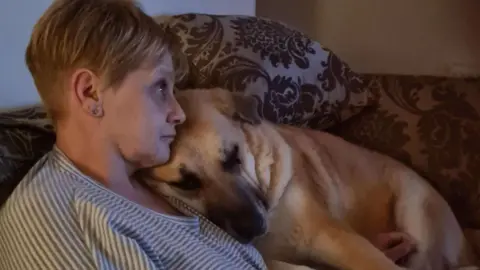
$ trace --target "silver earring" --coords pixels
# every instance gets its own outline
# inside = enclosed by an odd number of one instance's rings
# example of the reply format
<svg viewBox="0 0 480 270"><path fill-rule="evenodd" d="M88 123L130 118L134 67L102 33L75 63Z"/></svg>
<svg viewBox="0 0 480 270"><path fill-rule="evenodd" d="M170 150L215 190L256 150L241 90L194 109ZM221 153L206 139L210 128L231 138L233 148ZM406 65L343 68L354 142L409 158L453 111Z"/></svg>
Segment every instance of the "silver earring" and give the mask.
<svg viewBox="0 0 480 270"><path fill-rule="evenodd" d="M98 116L97 117L101 115L101 109L96 106L94 106L91 111L91 112L94 116Z"/></svg>

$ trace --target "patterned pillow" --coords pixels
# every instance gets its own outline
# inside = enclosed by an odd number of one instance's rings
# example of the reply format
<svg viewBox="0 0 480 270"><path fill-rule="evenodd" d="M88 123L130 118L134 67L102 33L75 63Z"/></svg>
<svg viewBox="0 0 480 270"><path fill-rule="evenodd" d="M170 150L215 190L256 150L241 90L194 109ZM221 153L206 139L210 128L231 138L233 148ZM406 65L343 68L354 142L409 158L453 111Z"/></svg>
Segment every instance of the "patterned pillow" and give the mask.
<svg viewBox="0 0 480 270"><path fill-rule="evenodd" d="M174 61L177 72L177 81L176 85L178 89L219 87L234 91L240 91L254 96L260 101L259 113L272 122L319 128L325 128L344 120L357 113L364 107L373 103L376 98L369 90L369 86L363 81L361 76L355 73L333 53L321 47L319 43L313 41L303 34L280 23L265 19L245 16L226 16L195 14L185 14L172 17L162 23L174 35L173 49Z"/></svg>
<svg viewBox="0 0 480 270"><path fill-rule="evenodd" d="M51 149L55 140L52 127L44 111L41 107L32 107L32 108L0 113L0 206L4 202L15 187L36 161L49 150Z"/></svg>

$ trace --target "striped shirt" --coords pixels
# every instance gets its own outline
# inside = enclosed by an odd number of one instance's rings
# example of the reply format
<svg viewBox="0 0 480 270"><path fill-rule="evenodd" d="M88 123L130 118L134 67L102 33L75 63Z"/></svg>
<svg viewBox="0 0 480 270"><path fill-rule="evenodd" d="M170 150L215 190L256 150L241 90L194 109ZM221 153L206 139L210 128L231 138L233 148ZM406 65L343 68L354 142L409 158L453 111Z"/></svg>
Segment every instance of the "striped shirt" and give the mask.
<svg viewBox="0 0 480 270"><path fill-rule="evenodd" d="M176 270L213 269L266 269L263 259L254 247L241 244L203 217L197 215L193 210L178 202L174 205L189 216L182 217L165 215L155 212L130 201L105 188L80 172L58 149L56 147L36 164L24 178L0 211L0 269L15 270L46 269L50 270L77 269L172 269Z"/></svg>

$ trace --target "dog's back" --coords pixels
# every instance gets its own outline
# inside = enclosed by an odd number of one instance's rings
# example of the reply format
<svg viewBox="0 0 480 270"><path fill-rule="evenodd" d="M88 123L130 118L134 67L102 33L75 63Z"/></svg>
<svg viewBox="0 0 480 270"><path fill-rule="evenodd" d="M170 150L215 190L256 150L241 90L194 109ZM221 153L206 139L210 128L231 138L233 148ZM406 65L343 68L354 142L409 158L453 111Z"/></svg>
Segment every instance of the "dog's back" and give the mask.
<svg viewBox="0 0 480 270"><path fill-rule="evenodd" d="M308 186L310 191L318 194L331 214L336 218L346 221L357 232L370 239L380 232L387 232L395 230L395 219L392 213L395 196L386 175L388 170L395 162L388 158L383 159L376 153L353 145L327 133L287 126L279 126L278 129L293 150L294 156L296 181L302 181L304 186ZM309 177L308 181L303 181Z"/></svg>
<svg viewBox="0 0 480 270"><path fill-rule="evenodd" d="M447 203L426 181L411 169L386 156L349 143L338 137L323 132L286 126L277 126L278 131L292 148L295 156L295 181L300 182L306 192L314 193L311 198L319 198L333 217L342 221L365 238L370 239L379 233L400 230L407 232L417 241L417 252L410 259L409 264L412 269L425 270L449 269L453 267L476 265L475 259L456 219Z"/></svg>

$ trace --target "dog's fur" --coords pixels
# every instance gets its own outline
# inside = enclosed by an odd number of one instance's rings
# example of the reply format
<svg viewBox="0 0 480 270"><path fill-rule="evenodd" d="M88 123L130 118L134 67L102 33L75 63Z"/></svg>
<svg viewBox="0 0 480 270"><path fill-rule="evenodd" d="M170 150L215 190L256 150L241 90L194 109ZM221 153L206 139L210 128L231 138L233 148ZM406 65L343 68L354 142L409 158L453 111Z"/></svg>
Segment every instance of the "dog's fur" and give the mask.
<svg viewBox="0 0 480 270"><path fill-rule="evenodd" d="M253 240L266 260L275 259L319 269L326 265L339 269L362 270L378 270L401 269L369 242L377 233L398 230L409 233L416 242L417 248L408 261L408 269L429 270L451 269L477 264L457 221L447 203L427 182L411 169L384 155L356 146L328 133L288 126L275 125L259 118L255 99L220 89L180 91L177 97L187 116L187 121L178 128L177 138L172 147L172 158L167 164L144 171L145 181L161 194L177 198L194 208L241 241L248 242Z"/></svg>

